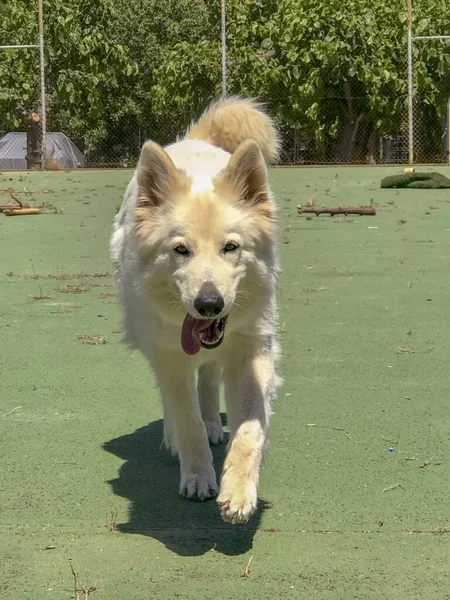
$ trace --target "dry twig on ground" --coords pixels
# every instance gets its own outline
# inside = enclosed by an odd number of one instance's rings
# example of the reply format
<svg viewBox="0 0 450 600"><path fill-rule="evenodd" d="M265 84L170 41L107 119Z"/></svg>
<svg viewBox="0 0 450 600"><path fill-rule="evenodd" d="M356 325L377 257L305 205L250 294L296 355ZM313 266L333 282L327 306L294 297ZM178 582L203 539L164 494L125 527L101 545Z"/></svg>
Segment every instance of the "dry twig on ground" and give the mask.
<svg viewBox="0 0 450 600"><path fill-rule="evenodd" d="M376 215L376 208L373 206L351 207L323 207L306 206L298 205L297 207L299 214L310 213L318 215L323 214L328 214L331 216L338 214L348 215L353 214L371 216Z"/></svg>

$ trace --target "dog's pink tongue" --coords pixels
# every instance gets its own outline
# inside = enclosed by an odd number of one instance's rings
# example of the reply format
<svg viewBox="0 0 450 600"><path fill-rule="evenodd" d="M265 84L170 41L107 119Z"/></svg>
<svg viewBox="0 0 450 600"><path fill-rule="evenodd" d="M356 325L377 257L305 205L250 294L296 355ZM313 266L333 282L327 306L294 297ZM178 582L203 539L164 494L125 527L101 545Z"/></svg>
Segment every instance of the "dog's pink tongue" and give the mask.
<svg viewBox="0 0 450 600"><path fill-rule="evenodd" d="M204 320L196 319L189 314L187 314L182 325L181 342L182 347L185 353L189 355L195 355L201 350L200 332L210 327L213 322L213 319Z"/></svg>

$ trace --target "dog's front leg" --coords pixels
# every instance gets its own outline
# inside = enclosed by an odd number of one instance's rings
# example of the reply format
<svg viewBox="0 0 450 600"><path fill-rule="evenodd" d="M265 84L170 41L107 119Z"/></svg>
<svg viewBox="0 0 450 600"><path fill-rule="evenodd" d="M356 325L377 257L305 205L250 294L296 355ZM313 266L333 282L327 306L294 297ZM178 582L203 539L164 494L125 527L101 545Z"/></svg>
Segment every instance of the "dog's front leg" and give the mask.
<svg viewBox="0 0 450 600"><path fill-rule="evenodd" d="M163 400L165 417L168 421L172 442L178 451L181 471L180 494L189 498L194 497L203 500L217 495L218 489L211 450L209 444L207 432L201 415L195 383L195 373L188 360L170 353L160 353L154 365Z"/></svg>
<svg viewBox="0 0 450 600"><path fill-rule="evenodd" d="M257 488L261 461L271 410L271 404L278 388L279 382L275 369L275 361L272 353L267 353L244 357L240 361L235 360L225 371L225 384L228 422L231 432L228 454L224 465L218 501L223 519L233 523L247 522L257 505Z"/></svg>

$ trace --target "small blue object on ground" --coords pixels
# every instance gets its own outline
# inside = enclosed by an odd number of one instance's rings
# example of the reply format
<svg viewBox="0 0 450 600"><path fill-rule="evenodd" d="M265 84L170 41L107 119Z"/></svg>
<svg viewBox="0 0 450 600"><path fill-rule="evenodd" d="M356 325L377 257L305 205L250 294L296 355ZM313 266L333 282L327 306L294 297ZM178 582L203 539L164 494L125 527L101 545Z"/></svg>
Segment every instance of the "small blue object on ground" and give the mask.
<svg viewBox="0 0 450 600"><path fill-rule="evenodd" d="M395 448L394 447L390 447L386 449L390 452L394 452L395 450Z"/></svg>

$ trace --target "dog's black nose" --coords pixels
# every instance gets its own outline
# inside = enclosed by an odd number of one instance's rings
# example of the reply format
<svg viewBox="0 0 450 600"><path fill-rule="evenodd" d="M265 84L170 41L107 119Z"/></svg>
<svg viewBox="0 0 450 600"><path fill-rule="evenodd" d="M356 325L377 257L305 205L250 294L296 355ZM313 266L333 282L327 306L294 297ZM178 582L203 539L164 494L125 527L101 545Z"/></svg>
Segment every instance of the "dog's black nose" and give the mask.
<svg viewBox="0 0 450 600"><path fill-rule="evenodd" d="M200 316L209 318L216 317L220 314L224 307L224 300L217 288L212 283L204 283L201 287L199 292L194 302L194 307Z"/></svg>

